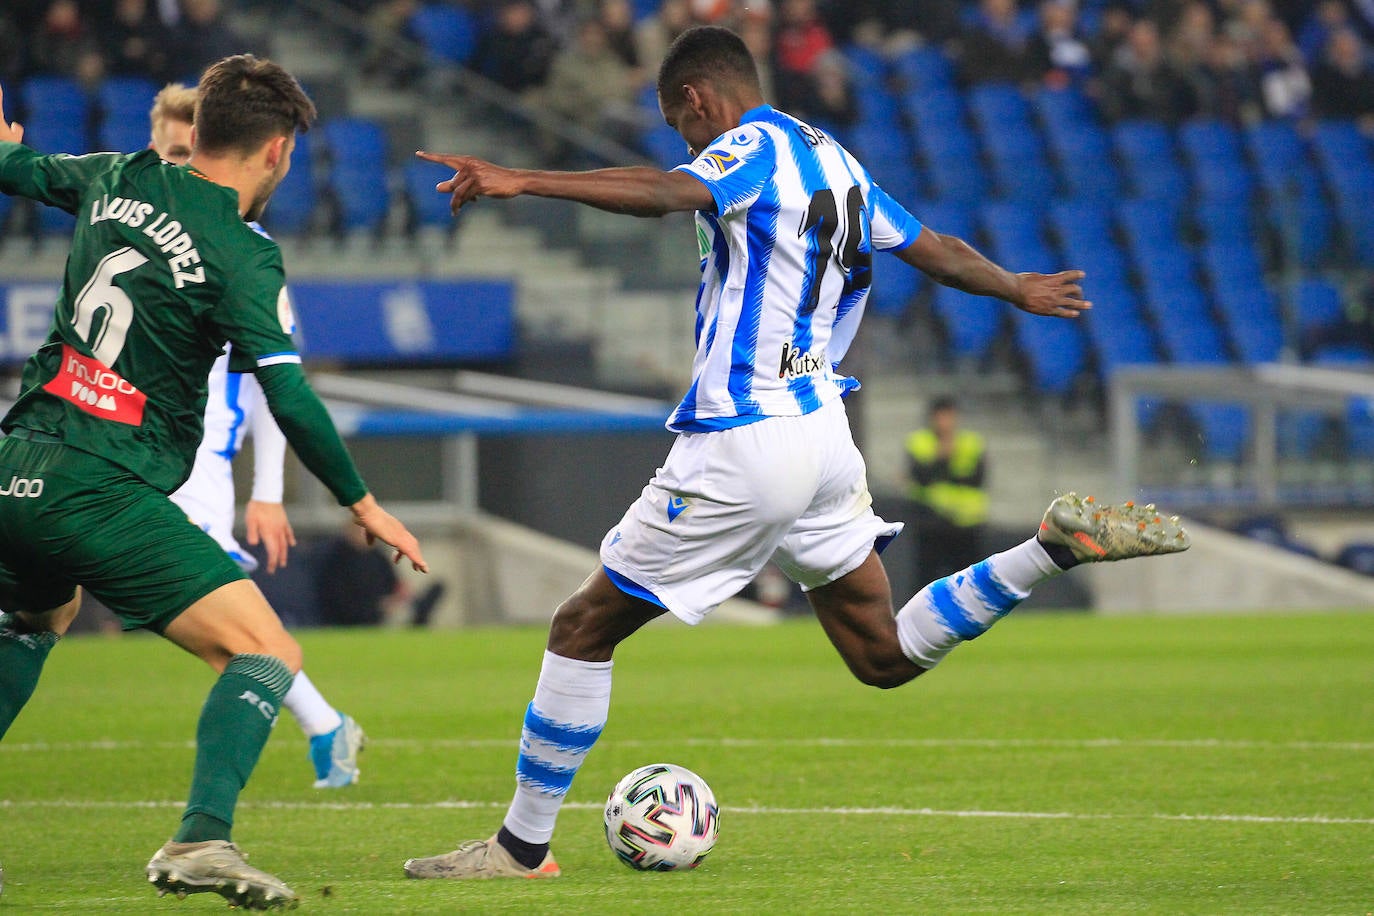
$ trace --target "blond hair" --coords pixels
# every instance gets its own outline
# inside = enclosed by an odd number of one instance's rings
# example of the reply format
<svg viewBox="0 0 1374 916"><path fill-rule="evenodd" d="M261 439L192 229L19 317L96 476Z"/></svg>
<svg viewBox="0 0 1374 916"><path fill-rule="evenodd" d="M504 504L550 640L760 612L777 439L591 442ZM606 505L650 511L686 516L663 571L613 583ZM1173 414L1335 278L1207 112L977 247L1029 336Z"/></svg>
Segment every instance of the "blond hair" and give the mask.
<svg viewBox="0 0 1374 916"><path fill-rule="evenodd" d="M155 130L159 123L165 120L172 120L193 125L198 93L196 89L187 87L180 83L171 83L164 87L156 96L150 114L151 125Z"/></svg>

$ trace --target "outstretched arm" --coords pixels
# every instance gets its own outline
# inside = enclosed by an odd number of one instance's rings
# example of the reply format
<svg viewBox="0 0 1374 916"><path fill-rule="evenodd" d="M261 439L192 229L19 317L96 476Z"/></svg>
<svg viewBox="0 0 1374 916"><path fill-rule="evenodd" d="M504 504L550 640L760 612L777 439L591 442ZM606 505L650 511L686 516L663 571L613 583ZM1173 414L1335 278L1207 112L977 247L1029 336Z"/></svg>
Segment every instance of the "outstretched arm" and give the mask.
<svg viewBox="0 0 1374 916"><path fill-rule="evenodd" d="M926 273L938 282L974 294L1000 298L1032 314L1058 317L1075 318L1091 307L1091 302L1083 299L1079 282L1086 276L1081 270L1070 270L1048 275L1033 272L1013 273L997 265L958 237L938 233L926 226L909 246L893 252L902 260Z"/></svg>
<svg viewBox="0 0 1374 916"><path fill-rule="evenodd" d="M436 154L420 151L418 157L453 168L454 177L437 185L436 191L451 194L451 210L455 215L462 206L480 197L507 198L523 195L567 199L616 213L646 217L658 217L672 212L714 209L714 200L709 190L698 180L678 170L666 172L651 167L620 167L581 172L566 172L507 168L470 156Z"/></svg>

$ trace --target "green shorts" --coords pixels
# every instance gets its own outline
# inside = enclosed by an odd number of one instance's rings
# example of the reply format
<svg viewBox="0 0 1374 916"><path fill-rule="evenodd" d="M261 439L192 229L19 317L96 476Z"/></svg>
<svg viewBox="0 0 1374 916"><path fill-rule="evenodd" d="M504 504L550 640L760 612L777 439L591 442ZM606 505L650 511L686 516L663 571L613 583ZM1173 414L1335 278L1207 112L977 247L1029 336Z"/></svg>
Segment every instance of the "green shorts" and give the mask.
<svg viewBox="0 0 1374 916"><path fill-rule="evenodd" d="M0 441L0 607L7 611L43 612L68 602L79 584L118 615L125 630L145 628L160 632L186 608L221 586L246 577L235 562L168 497L128 471L95 455L70 448L39 434L18 430Z"/></svg>

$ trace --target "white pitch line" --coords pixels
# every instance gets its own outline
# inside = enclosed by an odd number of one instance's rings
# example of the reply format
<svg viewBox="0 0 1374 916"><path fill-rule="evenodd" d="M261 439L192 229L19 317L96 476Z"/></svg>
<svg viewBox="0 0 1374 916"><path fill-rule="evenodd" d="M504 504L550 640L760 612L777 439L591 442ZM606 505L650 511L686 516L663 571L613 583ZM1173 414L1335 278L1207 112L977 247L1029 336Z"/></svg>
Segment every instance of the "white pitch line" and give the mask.
<svg viewBox="0 0 1374 916"><path fill-rule="evenodd" d="M1374 826L1374 818L1225 814L1138 814L973 810L950 810L929 808L877 807L800 807L744 806L723 808L726 815L756 815L934 817L1045 820L1139 821L1143 820L1197 822ZM442 800L433 802L338 802L242 801L239 809L347 811L380 810L503 810L509 803L504 801ZM0 809L77 809L81 810L182 809L186 802L170 800L118 801L56 799L25 800L2 799ZM602 810L603 804L590 802L566 802L565 809Z"/></svg>
<svg viewBox="0 0 1374 916"><path fill-rule="evenodd" d="M691 738L667 740L604 739L597 745L604 747L671 749L678 746L740 748L975 748L998 749L1124 749L1143 748L1290 751L1329 751L1374 752L1374 742L1271 741L1238 739L1137 739L1091 738L1082 739L910 738L867 739L831 738L768 739L727 738ZM104 740L85 742L36 742L0 744L0 753L70 752L77 751L170 750L194 748L193 741L127 741ZM450 749L513 748L519 743L516 735L509 738L473 739L444 739L368 738L368 746L412 749Z"/></svg>

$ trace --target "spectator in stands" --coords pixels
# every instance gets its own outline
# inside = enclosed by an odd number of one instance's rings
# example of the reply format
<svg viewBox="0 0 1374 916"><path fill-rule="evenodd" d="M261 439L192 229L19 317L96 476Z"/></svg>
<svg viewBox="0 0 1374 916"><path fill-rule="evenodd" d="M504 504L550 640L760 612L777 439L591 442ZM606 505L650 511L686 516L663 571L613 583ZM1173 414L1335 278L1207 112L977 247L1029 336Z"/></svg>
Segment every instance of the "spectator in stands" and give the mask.
<svg viewBox="0 0 1374 916"><path fill-rule="evenodd" d="M1280 20L1271 17L1264 25L1257 64L1263 105L1267 118L1299 119L1308 115L1312 93L1312 86L1305 62L1286 25Z"/></svg>
<svg viewBox="0 0 1374 916"><path fill-rule="evenodd" d="M605 34L607 45L627 67L637 71L642 63L636 41L634 11L629 0L599 0L597 17Z"/></svg>
<svg viewBox="0 0 1374 916"><path fill-rule="evenodd" d="M20 18L16 12L6 8L0 10L0 85L14 85L18 81L25 68L25 53L28 42L27 33L21 26Z"/></svg>
<svg viewBox="0 0 1374 916"><path fill-rule="evenodd" d="M1327 53L1330 39L1336 31L1355 28L1355 24L1348 8L1342 0L1321 0L1304 22L1297 33L1299 47L1305 59L1314 64Z"/></svg>
<svg viewBox="0 0 1374 916"><path fill-rule="evenodd" d="M189 75L197 75L210 64L227 56L254 51L248 41L234 30L227 20L219 0L181 0L181 17L173 32L172 66Z"/></svg>
<svg viewBox="0 0 1374 916"><path fill-rule="evenodd" d="M149 0L116 0L111 19L103 30L104 54L110 74L133 76L147 76L159 84L173 77L168 65L169 35Z"/></svg>
<svg viewBox="0 0 1374 916"><path fill-rule="evenodd" d="M1030 36L1020 16L1014 0L981 0L976 25L964 36L960 58L960 74L967 83L999 82L1018 82L1031 78L1032 72L1028 54Z"/></svg>
<svg viewBox="0 0 1374 916"><path fill-rule="evenodd" d="M856 43L890 56L924 43L942 45L960 35L960 3L956 0L822 0L819 11L838 44Z"/></svg>
<svg viewBox="0 0 1374 916"><path fill-rule="evenodd" d="M929 408L927 426L912 433L906 441L910 495L917 507L916 538L918 581L934 581L969 566L984 555L983 543L988 517L988 495L985 487L986 471L986 443L981 435L961 427L957 404L951 396L934 398Z"/></svg>
<svg viewBox="0 0 1374 916"><path fill-rule="evenodd" d="M1374 97L1374 68L1358 35L1351 29L1341 29L1332 33L1323 58L1312 73L1314 114L1324 118L1359 119L1366 122L1365 127L1374 127Z"/></svg>
<svg viewBox="0 0 1374 916"><path fill-rule="evenodd" d="M521 93L546 83L556 51L556 44L552 35L540 22L536 8L529 0L503 0L496 14L494 28L484 33L479 40L470 65L473 70L512 92Z"/></svg>
<svg viewBox="0 0 1374 916"><path fill-rule="evenodd" d="M835 48L833 37L819 16L815 0L782 0L778 14L778 26L773 43L773 73L778 105L804 118L817 93L816 72L817 60Z"/></svg>
<svg viewBox="0 0 1374 916"><path fill-rule="evenodd" d="M772 8L765 4L754 3L749 6L740 17L738 32L759 65L759 77L763 97L771 103L777 97L772 63L773 57L773 23ZM826 88L818 80L818 94L824 95ZM840 76L847 82L847 73Z"/></svg>
<svg viewBox="0 0 1374 916"><path fill-rule="evenodd" d="M1201 0L1195 0L1183 7L1173 27L1169 30L1166 53L1174 67L1180 72L1185 73L1202 66L1216 36L1215 18L1210 7Z"/></svg>
<svg viewBox="0 0 1374 916"><path fill-rule="evenodd" d="M362 70L367 75L373 77L394 88L402 88L412 85L423 72L423 67L409 52L409 45L417 40L411 29L410 22L420 8L420 0L384 0L372 7L366 14L365 36L362 51Z"/></svg>
<svg viewBox="0 0 1374 916"><path fill-rule="evenodd" d="M543 95L545 106L554 113L622 143L633 142L638 120L633 106L637 76L611 46L601 20L588 18L577 29L573 46L561 53L554 59ZM556 159L561 153L561 149L550 149L549 153Z"/></svg>
<svg viewBox="0 0 1374 916"><path fill-rule="evenodd" d="M1133 7L1123 0L1115 0L1101 11L1096 31L1091 40L1089 45L1093 61L1093 69L1098 75L1106 72L1112 64L1118 51L1124 44L1135 21Z"/></svg>
<svg viewBox="0 0 1374 916"><path fill-rule="evenodd" d="M51 0L46 7L40 24L28 45L27 68L31 73L65 76L76 79L88 86L97 84L104 74L104 62L98 43L88 22L83 18L76 0Z"/></svg>
<svg viewBox="0 0 1374 916"><path fill-rule="evenodd" d="M1152 20L1140 19L1133 24L1124 43L1118 50L1111 65L1104 74L1101 105L1105 115L1114 120L1133 118L1154 118L1174 123L1192 115L1197 107L1192 88L1167 60L1162 50L1158 28Z"/></svg>
<svg viewBox="0 0 1374 916"><path fill-rule="evenodd" d="M323 623L327 625L348 626L378 625L390 616L408 599L408 590L398 576L390 559L368 542L366 531L349 522L322 547L317 562L317 590Z"/></svg>
<svg viewBox="0 0 1374 916"><path fill-rule="evenodd" d="M1060 88L1073 84L1081 84L1092 74L1092 55L1079 29L1076 3L1072 0L1044 0L1039 7L1039 30L1030 38L1028 50L1028 63L1031 74L1041 82L1051 87Z"/></svg>
<svg viewBox="0 0 1374 916"><path fill-rule="evenodd" d="M656 13L644 18L637 27L635 37L639 60L649 62L662 60L674 39L693 24L689 0L662 0Z"/></svg>
<svg viewBox="0 0 1374 916"><path fill-rule="evenodd" d="M1217 33L1207 49L1202 63L1186 73L1196 99L1198 115L1236 125L1247 124L1259 119L1261 112L1258 77L1246 56L1236 41L1226 33Z"/></svg>

